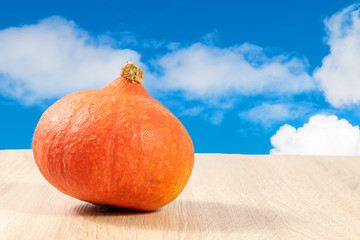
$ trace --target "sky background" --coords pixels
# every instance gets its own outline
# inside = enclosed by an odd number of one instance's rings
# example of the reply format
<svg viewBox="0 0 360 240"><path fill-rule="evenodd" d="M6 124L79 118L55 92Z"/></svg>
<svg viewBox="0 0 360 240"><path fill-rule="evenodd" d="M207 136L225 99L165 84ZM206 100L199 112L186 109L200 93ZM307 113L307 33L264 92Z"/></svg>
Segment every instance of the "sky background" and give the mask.
<svg viewBox="0 0 360 240"><path fill-rule="evenodd" d="M3 0L0 4L0 149L30 149L34 130L42 113L57 100L73 92L85 89L101 88L117 77L123 64L130 59L144 69L144 85L151 95L175 114L188 130L197 153L288 154L360 155L360 114L359 110L360 94L360 26L359 1L336 0L270 1L261 0L243 1L111 1L17 1Z"/></svg>

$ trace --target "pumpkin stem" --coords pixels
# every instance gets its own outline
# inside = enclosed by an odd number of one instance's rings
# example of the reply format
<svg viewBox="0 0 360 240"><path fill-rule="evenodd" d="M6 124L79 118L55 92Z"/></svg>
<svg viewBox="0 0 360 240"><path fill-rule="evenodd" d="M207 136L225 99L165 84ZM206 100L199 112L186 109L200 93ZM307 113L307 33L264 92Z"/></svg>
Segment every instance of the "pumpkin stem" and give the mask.
<svg viewBox="0 0 360 240"><path fill-rule="evenodd" d="M120 75L131 83L141 83L143 79L143 73L142 69L134 64L130 61L127 61L122 67Z"/></svg>

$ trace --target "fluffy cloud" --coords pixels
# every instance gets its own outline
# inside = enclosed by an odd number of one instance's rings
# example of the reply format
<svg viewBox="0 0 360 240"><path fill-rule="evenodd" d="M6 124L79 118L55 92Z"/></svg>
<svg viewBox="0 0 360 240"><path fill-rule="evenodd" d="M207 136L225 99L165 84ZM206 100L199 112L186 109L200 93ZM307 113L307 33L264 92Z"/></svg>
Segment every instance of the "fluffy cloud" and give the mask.
<svg viewBox="0 0 360 240"><path fill-rule="evenodd" d="M111 47L107 37L103 38L101 36L97 38L92 36L87 32L80 29L72 22L59 17L51 17L41 21L37 24L8 28L0 31L0 91L4 94L19 100L26 104L33 104L45 99L61 97L69 93L80 90L94 88L99 88L104 86L119 75L122 66L128 59L140 63L140 55L135 51L124 49L115 49Z"/></svg>
<svg viewBox="0 0 360 240"><path fill-rule="evenodd" d="M9 96L27 104L35 104L47 99L58 98L75 91L102 87L119 75L120 68L127 60L131 60L143 67L147 81L143 82L149 90L163 96L180 93L180 97L208 104L209 108L215 107L220 110L214 114L211 121L217 124L223 119L224 111L232 106L232 101L240 99L244 96L250 96L271 94L275 96L301 93L313 90L315 86L313 80L307 72L308 63L306 59L282 54L269 54L262 48L247 43L242 45L225 48L220 48L213 45L218 37L216 32L205 36L203 40L208 43L195 43L189 46L179 45L162 49L164 53L157 58L150 59L147 66L140 62L140 55L135 51L123 48L127 46L142 44L130 33L120 33L113 36L118 36L118 41L108 35L94 36L76 26L74 22L58 17L50 17L35 24L9 28L0 30L0 93ZM169 47L172 43L160 43Z"/></svg>
<svg viewBox="0 0 360 240"><path fill-rule="evenodd" d="M254 107L247 111L241 112L239 115L242 119L262 125L266 127L272 126L274 124L297 118L298 117L308 111L305 106L292 104L278 103L274 104L268 103L264 103Z"/></svg>
<svg viewBox="0 0 360 240"><path fill-rule="evenodd" d="M327 42L330 48L330 54L323 58L322 66L314 72L314 78L318 80L320 83L327 99L333 105L338 107L352 104L356 104L360 102L360 19L359 12L360 4L353 4L325 20L325 24L327 32Z"/></svg>
<svg viewBox="0 0 360 240"><path fill-rule="evenodd" d="M308 123L304 124L304 126L297 129L292 126L286 124L281 127L274 136L271 137L271 143L274 148L269 152L272 154L295 154L318 155L360 155L360 131L358 126L352 126L346 119L339 119L335 116L316 115L311 117Z"/></svg>
<svg viewBox="0 0 360 240"><path fill-rule="evenodd" d="M254 45L248 44L226 48L220 48L199 43L196 43L188 47L179 49L164 55L156 62L159 69L162 88L168 91L179 91L185 94L188 99L198 99L209 102L215 102L220 99L229 98L232 96L252 96L262 94L296 94L312 90L316 87L312 79L306 72L307 64L307 60L295 57L289 57L285 55L269 56L265 53L264 49Z"/></svg>

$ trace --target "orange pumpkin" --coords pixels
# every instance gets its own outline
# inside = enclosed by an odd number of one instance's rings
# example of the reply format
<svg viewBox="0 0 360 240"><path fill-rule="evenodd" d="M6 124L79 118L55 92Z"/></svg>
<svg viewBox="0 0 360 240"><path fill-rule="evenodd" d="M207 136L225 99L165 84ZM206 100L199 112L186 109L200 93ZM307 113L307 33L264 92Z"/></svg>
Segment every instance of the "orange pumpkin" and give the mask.
<svg viewBox="0 0 360 240"><path fill-rule="evenodd" d="M81 200L96 204L103 204L126 208L141 210L153 210L161 207L173 201L182 192L190 177L194 163L194 150L191 138L183 125L173 114L157 101L150 96L141 83L143 71L137 66L128 61L122 69L121 75L105 87L101 89L81 91L68 95L56 102L44 112L36 127L33 139L33 152L35 161L42 175L57 189L66 194Z"/></svg>

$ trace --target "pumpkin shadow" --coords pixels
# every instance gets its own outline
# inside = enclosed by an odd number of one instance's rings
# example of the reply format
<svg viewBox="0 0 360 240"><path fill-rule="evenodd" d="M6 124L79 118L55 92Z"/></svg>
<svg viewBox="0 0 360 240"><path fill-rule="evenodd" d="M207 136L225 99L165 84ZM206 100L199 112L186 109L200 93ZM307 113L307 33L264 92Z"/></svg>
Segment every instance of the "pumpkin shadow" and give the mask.
<svg viewBox="0 0 360 240"><path fill-rule="evenodd" d="M218 202L198 201L189 201L180 199L162 208L153 211L145 212L112 207L106 212L101 212L98 207L92 204L85 203L76 206L72 209L71 214L83 217L83 221L87 221L91 224L107 224L112 226L143 229L156 229L176 231L202 232L211 231L233 232L240 231L263 231L267 229L272 231L286 227L289 219L285 219L283 212L279 213L270 209L266 209L262 206L257 207L251 206L242 206Z"/></svg>

